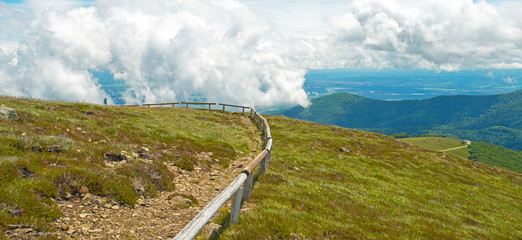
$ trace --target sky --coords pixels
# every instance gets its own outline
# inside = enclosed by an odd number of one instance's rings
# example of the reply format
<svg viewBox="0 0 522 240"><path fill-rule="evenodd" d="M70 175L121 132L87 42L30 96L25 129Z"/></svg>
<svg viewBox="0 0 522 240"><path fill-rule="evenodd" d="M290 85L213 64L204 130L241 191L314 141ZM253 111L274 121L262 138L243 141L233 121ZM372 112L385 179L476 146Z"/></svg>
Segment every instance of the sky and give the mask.
<svg viewBox="0 0 522 240"><path fill-rule="evenodd" d="M303 88L306 72L310 69L350 68L401 69L432 69L438 71L457 71L461 69L522 68L522 1L422 0L349 0L345 1L279 0L110 0L91 1L70 0L0 0L0 94L5 95L72 101L96 102L109 96L101 87L93 72L109 72L127 87L123 95L126 103L185 101L197 96L212 101L259 106L301 105L306 106L310 103Z"/></svg>

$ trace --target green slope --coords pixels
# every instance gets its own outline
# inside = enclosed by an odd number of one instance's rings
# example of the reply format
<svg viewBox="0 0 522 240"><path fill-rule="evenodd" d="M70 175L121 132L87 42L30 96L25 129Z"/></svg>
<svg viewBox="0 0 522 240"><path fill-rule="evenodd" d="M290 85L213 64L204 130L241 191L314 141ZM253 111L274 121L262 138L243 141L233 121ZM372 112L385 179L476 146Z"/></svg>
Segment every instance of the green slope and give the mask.
<svg viewBox="0 0 522 240"><path fill-rule="evenodd" d="M522 90L512 93L487 96L442 96L424 100L389 101L370 99L346 93L338 93L311 100L312 104L309 108L296 107L286 110L270 113L276 115L281 115L326 124L379 132L385 134L407 133L411 135L426 134L441 134L453 137L475 141L485 141L513 149L522 150Z"/></svg>
<svg viewBox="0 0 522 240"><path fill-rule="evenodd" d="M471 154L470 159L474 161L477 161L496 166L500 166L515 172L522 173L522 151L514 151L506 148L483 142L475 142L470 145L469 150Z"/></svg>
<svg viewBox="0 0 522 240"><path fill-rule="evenodd" d="M133 206L140 195L153 198L159 191L169 191L174 189L174 173L168 169L166 165L176 165L183 169L192 170L196 162L200 166L211 170L227 168L232 158L243 157L250 151L254 136L244 123L245 119L238 114L225 114L192 109L172 108L110 107L80 103L53 102L5 97L0 97L0 104L8 106L16 110L22 121L15 121L0 119L0 211L0 239L5 238L5 231L9 224L22 224L40 232L52 234L54 226L51 222L62 215L54 200L79 195L79 190L86 186L91 194L112 198L122 204ZM212 159L198 160L195 154L202 152L214 152ZM113 154L108 160L106 154ZM238 154L239 150L246 154Z"/></svg>
<svg viewBox="0 0 522 240"><path fill-rule="evenodd" d="M522 175L499 168L444 154L426 150L402 143L384 135L324 125L281 117L268 116L274 143L272 154L267 174L260 176L252 193L252 198L245 203L246 209L239 217L239 224L231 226L223 232L220 239L518 239L522 238L522 188ZM340 152L341 147L347 148L350 152Z"/></svg>

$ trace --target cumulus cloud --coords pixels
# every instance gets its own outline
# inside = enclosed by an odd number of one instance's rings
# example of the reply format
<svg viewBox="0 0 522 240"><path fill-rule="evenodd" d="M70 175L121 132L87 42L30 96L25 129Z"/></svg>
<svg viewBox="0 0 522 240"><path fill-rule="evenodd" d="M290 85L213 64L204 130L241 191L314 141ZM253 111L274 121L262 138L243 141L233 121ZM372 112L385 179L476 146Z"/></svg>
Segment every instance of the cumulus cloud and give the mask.
<svg viewBox="0 0 522 240"><path fill-rule="evenodd" d="M511 77L507 77L503 78L503 81L509 84L514 84L516 83L516 79Z"/></svg>
<svg viewBox="0 0 522 240"><path fill-rule="evenodd" d="M307 69L334 68L419 68L452 71L481 68L522 68L522 20L519 16L522 5L520 1L498 1L492 2L465 0L364 0L319 2L308 0L297 3L290 1L270 1L255 14L243 2L255 7L266 3L252 0L216 0L101 0L90 3L80 0L27 0L18 5L0 3L0 94L77 101L99 102L106 97L110 99L92 72L110 72L127 86L122 98L128 103L201 100L260 106L291 105L308 105L307 95L303 89ZM277 20L260 18L259 13L271 18L283 15ZM327 19L326 23L317 24L318 19ZM286 22L290 22L286 26L273 26ZM318 10L313 14L307 15L313 8ZM269 10L282 5L279 9Z"/></svg>
<svg viewBox="0 0 522 240"><path fill-rule="evenodd" d="M239 2L230 0L211 1L197 0L184 1L105 0L96 2L90 7L77 7L69 10L51 9L42 12L23 10L8 9L4 12L24 11L24 15L31 15L30 21L22 22L25 31L17 51L8 53L4 51L0 57L1 94L19 95L32 97L97 102L107 96L91 73L95 71L109 71L117 78L123 80L128 87L122 98L128 103L182 101L195 99L261 106L299 104L305 106L309 103L302 87L306 70L296 62L306 49L314 48L308 44L295 41L273 31L271 27L258 18ZM10 7L3 5L4 10Z"/></svg>
<svg viewBox="0 0 522 240"><path fill-rule="evenodd" d="M456 70L464 68L481 68L494 67L499 64L515 66L522 61L522 20L519 16L522 3L505 1L490 4L484 1L458 0L356 0L351 3L350 11L340 16L334 16L330 18L330 22L334 29L333 33L335 41L331 43L331 51L339 59L340 67L420 68L427 68L445 70Z"/></svg>

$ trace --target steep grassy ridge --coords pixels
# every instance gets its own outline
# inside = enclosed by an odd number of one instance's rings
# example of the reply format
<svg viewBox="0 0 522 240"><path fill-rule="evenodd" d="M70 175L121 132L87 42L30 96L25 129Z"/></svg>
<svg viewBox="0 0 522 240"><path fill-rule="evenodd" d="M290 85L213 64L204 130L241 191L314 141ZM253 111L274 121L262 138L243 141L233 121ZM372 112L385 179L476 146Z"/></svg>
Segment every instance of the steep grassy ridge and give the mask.
<svg viewBox="0 0 522 240"><path fill-rule="evenodd" d="M346 93L340 93L329 95L312 100L312 104L309 108L295 107L287 110L272 112L274 114L326 124L379 132L385 134L407 133L411 135L426 134L438 134L475 141L484 141L513 149L522 150L522 90L512 93L487 96L442 96L424 100L385 101L366 98Z"/></svg>
<svg viewBox="0 0 522 240"><path fill-rule="evenodd" d="M0 103L15 109L23 121L0 120L0 211L0 239L9 224L21 224L41 232L52 230L50 222L62 214L52 199L75 197L86 190L95 195L111 197L122 204L131 205L135 204L139 195L154 197L158 191L172 190L176 187L172 181L175 173L168 170L166 165L176 165L183 169L191 170L196 162L201 167L211 169L221 169L227 167L231 159L245 155L249 150L254 138L252 131L247 128L239 114L233 114L192 109L170 108L109 107L79 103L68 103L0 97ZM212 158L205 161L195 158L198 152L213 152Z"/></svg>
<svg viewBox="0 0 522 240"><path fill-rule="evenodd" d="M267 116L274 141L272 156L267 174L260 176L248 204L251 209L240 215L239 224L231 226L221 235L222 239L402 239L522 239L522 193L521 188L522 176L513 172L460 158L417 148L383 135L323 125L280 117ZM339 151L341 147L348 149L348 153Z"/></svg>

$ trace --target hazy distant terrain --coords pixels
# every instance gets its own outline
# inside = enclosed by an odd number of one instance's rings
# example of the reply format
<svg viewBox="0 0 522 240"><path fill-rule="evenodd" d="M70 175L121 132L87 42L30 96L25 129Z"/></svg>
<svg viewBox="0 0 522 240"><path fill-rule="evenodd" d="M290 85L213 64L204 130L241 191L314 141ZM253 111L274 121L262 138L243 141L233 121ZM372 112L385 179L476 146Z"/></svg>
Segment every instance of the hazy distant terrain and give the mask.
<svg viewBox="0 0 522 240"><path fill-rule="evenodd" d="M492 95L510 92L522 89L522 70L518 69L464 70L453 72L439 72L431 70L394 70L386 69L382 70L374 69L336 69L332 70L310 70L305 77L306 81L304 87L311 98L314 98L334 93L342 92L346 92L370 98L388 100L421 99L425 99L442 95Z"/></svg>
<svg viewBox="0 0 522 240"><path fill-rule="evenodd" d="M321 123L378 132L388 134L406 133L411 135L426 134L442 134L453 137L475 141L484 141L517 150L522 150L522 90L511 93L498 95L478 96L442 96L424 100L387 101L372 99L346 93L337 93L314 99L311 106L307 108L295 107L286 110L271 112L274 114Z"/></svg>
<svg viewBox="0 0 522 240"><path fill-rule="evenodd" d="M385 70L369 69L365 70L355 69L336 69L334 70L310 70L305 77L304 89L311 99L339 92L346 92L370 98L388 100L421 99L425 99L442 95L489 95L506 93L522 89L522 70L518 69L464 70L456 72L438 72L431 70ZM114 79L112 74L108 72L92 72L93 76L98 79L101 88L109 94L116 104L125 104L122 98L128 88L123 80ZM187 99L170 99L174 101L190 101L194 100L205 101L200 95Z"/></svg>

